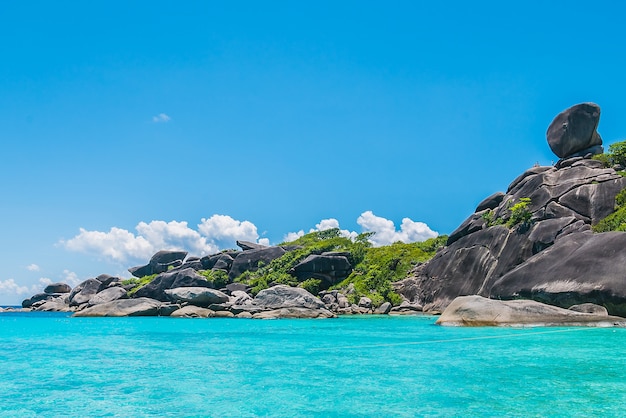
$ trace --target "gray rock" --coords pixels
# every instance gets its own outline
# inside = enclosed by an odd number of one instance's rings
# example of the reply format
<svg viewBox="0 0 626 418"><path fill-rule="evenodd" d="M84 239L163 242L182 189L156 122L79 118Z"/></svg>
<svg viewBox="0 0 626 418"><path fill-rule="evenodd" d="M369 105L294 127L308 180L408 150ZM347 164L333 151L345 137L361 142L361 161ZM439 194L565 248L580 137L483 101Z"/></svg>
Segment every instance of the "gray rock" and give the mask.
<svg viewBox="0 0 626 418"><path fill-rule="evenodd" d="M121 299L114 301L92 306L84 309L73 314L73 316L80 317L112 317L135 316L154 316L158 315L161 302L147 298L139 298L135 299Z"/></svg>
<svg viewBox="0 0 626 418"><path fill-rule="evenodd" d="M175 271L160 274L151 282L141 288L135 293L135 297L146 297L165 302L168 302L170 299L165 292L165 290L181 287L202 287L213 288L214 286L212 282L207 281L205 277L200 275L194 269L183 269L185 270Z"/></svg>
<svg viewBox="0 0 626 418"><path fill-rule="evenodd" d="M600 110L599 106L593 103L581 103L565 110L555 117L548 129L547 134L548 143L553 152L560 158L566 157L593 146L602 145L602 141L596 130L599 122L600 114Z"/></svg>
<svg viewBox="0 0 626 418"><path fill-rule="evenodd" d="M175 303L188 303L196 306L207 307L212 304L229 302L229 297L225 294L217 290L204 287L179 287L176 288L165 290L165 294Z"/></svg>
<svg viewBox="0 0 626 418"><path fill-rule="evenodd" d="M348 259L344 253L340 254L334 253L324 253L320 255L311 254L295 266L289 273L297 277L300 282L310 278L319 279L325 281L327 286L338 283L346 278L352 272L352 267Z"/></svg>
<svg viewBox="0 0 626 418"><path fill-rule="evenodd" d="M117 286L115 287L110 287L103 290L94 295L89 299L87 303L91 306L99 304L105 303L124 298L128 298L126 290L121 287Z"/></svg>
<svg viewBox="0 0 626 418"><path fill-rule="evenodd" d="M359 301L358 306L363 308L370 309L372 306L372 302L370 298L365 297L361 297Z"/></svg>
<svg viewBox="0 0 626 418"><path fill-rule="evenodd" d="M606 308L602 306L591 303L583 303L585 304L572 305L568 309L578 312L594 314L604 316L608 316L608 312Z"/></svg>
<svg viewBox="0 0 626 418"><path fill-rule="evenodd" d="M236 245L240 247L243 251L256 250L261 249L268 248L267 246L252 242L247 241L237 240Z"/></svg>
<svg viewBox="0 0 626 418"><path fill-rule="evenodd" d="M91 298L97 294L102 288L102 282L94 278L92 278L84 281L76 286L70 293L69 298L70 306L78 306L82 304L87 304Z"/></svg>
<svg viewBox="0 0 626 418"><path fill-rule="evenodd" d="M180 266L187 255L187 252L183 251L160 251L153 255L148 264L144 266L140 266L129 268L128 271L134 276L140 278L149 275L162 273L167 271L171 267L176 267Z"/></svg>
<svg viewBox="0 0 626 418"><path fill-rule="evenodd" d="M159 309L158 316L169 316L174 312L182 307L180 304L164 303L160 305Z"/></svg>
<svg viewBox="0 0 626 418"><path fill-rule="evenodd" d="M187 305L171 313L169 317L188 318L206 318L215 316L215 312L209 309L204 308L197 306L191 305Z"/></svg>
<svg viewBox="0 0 626 418"><path fill-rule="evenodd" d="M489 299L473 295L475 296L462 296L455 299L445 310L435 324L439 325L456 326L597 326L601 327L620 326L626 326L626 319L618 317L577 312L529 300L520 300L502 301Z"/></svg>
<svg viewBox="0 0 626 418"><path fill-rule="evenodd" d="M52 294L67 293L71 292L71 288L68 284L62 283L52 283L48 285L44 288L44 293L48 294Z"/></svg>
<svg viewBox="0 0 626 418"><path fill-rule="evenodd" d="M235 315L236 318L249 319L253 318L253 315L249 312L247 312L243 311Z"/></svg>
<svg viewBox="0 0 626 418"><path fill-rule="evenodd" d="M37 311L50 312L70 312L71 310L70 306L66 303L60 298L55 298L55 299L43 301L36 309Z"/></svg>
<svg viewBox="0 0 626 418"><path fill-rule="evenodd" d="M626 282L624 278L624 266L626 266L626 233L620 232L595 233L594 232L573 233L555 241L554 245L532 257L523 264L499 278L490 289L489 295L494 298L510 299L520 297L545 302L565 308L575 304L592 303L605 306L611 314L626 316Z"/></svg>
<svg viewBox="0 0 626 418"><path fill-rule="evenodd" d="M505 195L501 192L497 192L482 200L478 205L475 212L481 212L488 209L494 209L498 207L502 201Z"/></svg>
<svg viewBox="0 0 626 418"><path fill-rule="evenodd" d="M240 291L236 290L232 292L231 291L231 295L230 302L234 305L243 305L252 303L253 299L249 294L243 291Z"/></svg>
<svg viewBox="0 0 626 418"><path fill-rule="evenodd" d="M384 302L384 303L374 310L374 314L388 314L391 310L392 306L391 303L387 302Z"/></svg>
<svg viewBox="0 0 626 418"><path fill-rule="evenodd" d="M253 315L253 319L268 319L291 318L333 318L337 316L326 309L314 309L298 307L287 307L289 308L284 308L260 312Z"/></svg>
<svg viewBox="0 0 626 418"><path fill-rule="evenodd" d="M266 265L275 259L280 257L287 252L281 247L263 247L265 248L251 249L242 252L237 255L233 262L229 272L229 278L231 281L242 274L247 271L256 271L259 267L259 263Z"/></svg>
<svg viewBox="0 0 626 418"><path fill-rule="evenodd" d="M324 309L325 307L323 302L304 289L282 285L278 285L267 289L261 290L254 299L254 304L265 309L295 308Z"/></svg>
<svg viewBox="0 0 626 418"><path fill-rule="evenodd" d="M34 304L35 306L38 302L56 299L63 295L62 293L38 293L22 301L22 308L31 308Z"/></svg>
<svg viewBox="0 0 626 418"><path fill-rule="evenodd" d="M250 293L249 292L251 288L250 286L242 283L230 283L225 286L227 290L231 295L236 291L242 291L248 293Z"/></svg>

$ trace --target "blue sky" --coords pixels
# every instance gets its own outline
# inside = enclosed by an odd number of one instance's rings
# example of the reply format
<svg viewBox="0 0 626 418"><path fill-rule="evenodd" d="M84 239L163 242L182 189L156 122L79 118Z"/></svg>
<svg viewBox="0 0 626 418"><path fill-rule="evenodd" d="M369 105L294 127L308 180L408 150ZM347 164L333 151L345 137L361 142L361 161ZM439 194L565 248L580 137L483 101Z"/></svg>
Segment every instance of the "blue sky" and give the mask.
<svg viewBox="0 0 626 418"><path fill-rule="evenodd" d="M184 247L196 252L233 246L236 237L279 243L290 233L338 225L348 233L376 229L380 244L393 239L413 240L454 230L486 195L505 189L516 176L537 162L546 165L556 161L545 140L546 127L557 113L576 102L594 101L603 108L599 128L606 145L626 138L625 45L622 26L624 6L617 2L421 2L417 1L269 2L237 1L222 2L110 1L83 2L9 1L0 2L0 176L3 188L0 210L2 269L0 273L0 304L16 304L49 281L78 282L101 273L124 274L127 267L146 261L146 254L159 247Z"/></svg>

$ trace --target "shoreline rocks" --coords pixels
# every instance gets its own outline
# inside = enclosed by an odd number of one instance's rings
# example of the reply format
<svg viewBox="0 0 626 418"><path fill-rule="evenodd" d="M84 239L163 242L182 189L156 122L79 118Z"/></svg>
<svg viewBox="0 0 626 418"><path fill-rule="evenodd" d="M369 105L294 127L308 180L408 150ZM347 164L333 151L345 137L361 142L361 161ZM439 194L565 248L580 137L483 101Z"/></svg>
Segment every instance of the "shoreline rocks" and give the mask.
<svg viewBox="0 0 626 418"><path fill-rule="evenodd" d="M555 326L576 326L611 327L615 326L626 327L626 319L601 313L585 313L561 308L530 300L519 300L501 301L474 295L457 297L447 307L435 323L439 325L450 326L499 326L522 327Z"/></svg>

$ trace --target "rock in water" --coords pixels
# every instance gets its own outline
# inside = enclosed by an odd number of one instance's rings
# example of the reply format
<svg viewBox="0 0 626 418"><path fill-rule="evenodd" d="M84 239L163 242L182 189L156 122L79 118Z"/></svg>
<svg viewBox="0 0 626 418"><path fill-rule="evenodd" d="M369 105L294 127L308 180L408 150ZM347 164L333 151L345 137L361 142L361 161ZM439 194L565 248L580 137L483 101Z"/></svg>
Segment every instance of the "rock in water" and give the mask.
<svg viewBox="0 0 626 418"><path fill-rule="evenodd" d="M297 288L284 285L278 285L267 289L261 290L254 299L254 304L265 309L297 308L318 309L324 309L325 305L320 299L314 296L306 290L302 288Z"/></svg>
<svg viewBox="0 0 626 418"><path fill-rule="evenodd" d="M596 131L599 122L600 114L600 108L597 104L591 103L582 103L571 107L558 114L549 126L547 133L547 137L548 143L553 152L560 158L565 158L590 148L599 147L589 151L595 154L602 152L602 139Z"/></svg>
<svg viewBox="0 0 626 418"><path fill-rule="evenodd" d="M160 302L149 298L139 298L135 299L121 299L93 306L75 313L73 316L80 317L112 317L135 316L156 316L159 312Z"/></svg>
<svg viewBox="0 0 626 418"><path fill-rule="evenodd" d="M169 296L174 303L189 303L189 304L201 307L207 307L212 304L224 303L229 301L229 297L225 294L217 290L204 287L181 287L165 290L165 294Z"/></svg>
<svg viewBox="0 0 626 418"><path fill-rule="evenodd" d="M473 295L475 296L462 296L455 299L445 310L435 324L453 326L598 326L602 327L617 326L626 326L626 319L602 314L583 313L557 307L530 300L520 300L502 301L489 299Z"/></svg>

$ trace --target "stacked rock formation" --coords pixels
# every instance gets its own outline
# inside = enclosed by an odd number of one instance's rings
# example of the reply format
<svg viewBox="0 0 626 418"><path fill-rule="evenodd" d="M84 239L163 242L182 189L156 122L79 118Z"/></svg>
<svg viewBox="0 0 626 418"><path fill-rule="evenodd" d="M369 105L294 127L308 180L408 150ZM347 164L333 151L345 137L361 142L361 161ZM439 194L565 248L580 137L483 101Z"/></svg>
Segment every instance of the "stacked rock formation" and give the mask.
<svg viewBox="0 0 626 418"><path fill-rule="evenodd" d="M500 299L528 298L567 308L574 304L590 302L605 306L611 314L624 316L626 309L626 232L593 233L590 227L614 211L616 195L626 187L626 178L590 157L601 150L601 138L596 132L600 111L596 104L584 103L566 110L557 116L548 129L547 136L551 148L561 158L555 166L531 168L512 182L506 193L496 193L479 204L475 212L451 234L446 247L427 263L416 268L410 277L395 284L396 290L408 300L420 304L428 311L442 311L459 295L478 295ZM525 212L527 221L513 225L511 221L513 205L526 201L519 209Z"/></svg>

